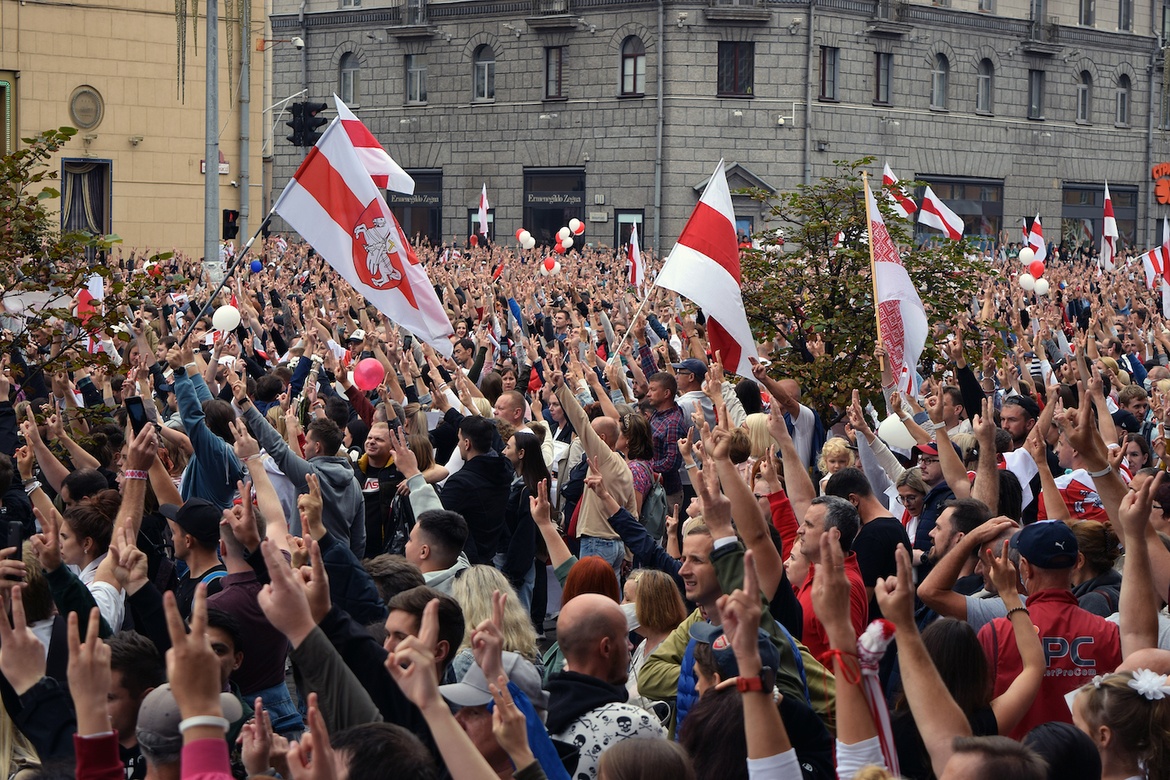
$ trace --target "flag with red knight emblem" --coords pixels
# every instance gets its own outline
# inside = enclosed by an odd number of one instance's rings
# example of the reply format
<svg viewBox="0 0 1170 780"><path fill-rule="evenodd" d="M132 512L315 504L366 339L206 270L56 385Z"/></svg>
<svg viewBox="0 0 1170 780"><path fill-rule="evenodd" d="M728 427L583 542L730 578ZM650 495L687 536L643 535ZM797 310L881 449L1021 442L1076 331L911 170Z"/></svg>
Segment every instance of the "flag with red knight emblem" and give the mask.
<svg viewBox="0 0 1170 780"><path fill-rule="evenodd" d="M361 158L339 116L330 124L316 146L312 148L273 207L349 284L388 317L445 355L451 355L451 325L424 269L416 257Z"/></svg>
<svg viewBox="0 0 1170 780"><path fill-rule="evenodd" d="M892 373L900 391L904 393L917 391L916 369L928 332L928 323L924 307L894 245L866 179L865 188L879 338L886 352Z"/></svg>
<svg viewBox="0 0 1170 780"><path fill-rule="evenodd" d="M758 356L742 300L739 250L733 206L724 170L724 161L720 160L704 192L655 281L655 285L679 293L701 307L707 317L707 332L713 351L719 352L725 368L745 377L751 377L751 361Z"/></svg>

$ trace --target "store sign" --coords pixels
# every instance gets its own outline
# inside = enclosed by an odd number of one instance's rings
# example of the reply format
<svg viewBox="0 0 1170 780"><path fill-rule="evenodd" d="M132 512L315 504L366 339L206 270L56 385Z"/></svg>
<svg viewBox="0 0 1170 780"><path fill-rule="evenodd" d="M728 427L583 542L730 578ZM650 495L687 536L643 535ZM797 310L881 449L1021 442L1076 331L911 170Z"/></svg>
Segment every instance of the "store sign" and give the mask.
<svg viewBox="0 0 1170 780"><path fill-rule="evenodd" d="M530 206L584 206L583 192L564 192L560 193L546 192L527 192L526 197L526 204Z"/></svg>
<svg viewBox="0 0 1170 780"><path fill-rule="evenodd" d="M441 193L423 193L417 192L410 195L395 192L387 191L388 196L387 201L389 205L419 206L430 207L439 207L441 204Z"/></svg>
<svg viewBox="0 0 1170 780"><path fill-rule="evenodd" d="M1159 204L1166 205L1170 205L1170 163L1161 163L1154 166L1151 172L1151 176L1155 183L1154 188L1155 199Z"/></svg>

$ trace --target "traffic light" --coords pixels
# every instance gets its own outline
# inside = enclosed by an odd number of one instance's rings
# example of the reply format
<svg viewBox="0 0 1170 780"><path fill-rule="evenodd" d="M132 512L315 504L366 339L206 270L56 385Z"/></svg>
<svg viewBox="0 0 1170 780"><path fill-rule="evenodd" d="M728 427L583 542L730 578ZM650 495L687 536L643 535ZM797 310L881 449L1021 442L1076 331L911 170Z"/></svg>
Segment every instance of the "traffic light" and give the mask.
<svg viewBox="0 0 1170 780"><path fill-rule="evenodd" d="M230 240L236 238L239 228L238 222L239 218L239 210L223 209L223 219L222 236L223 240Z"/></svg>
<svg viewBox="0 0 1170 780"><path fill-rule="evenodd" d="M323 133L317 129L328 123L327 119L319 114L327 108L327 104L323 102L319 103L305 102L303 106L302 120L303 126L302 136L303 140L303 146L314 146L321 137Z"/></svg>
<svg viewBox="0 0 1170 780"><path fill-rule="evenodd" d="M304 132L305 126L304 119L305 115L304 111L306 104L301 102L292 104L290 108L291 119L285 123L292 129L292 133L285 138L295 146L304 146Z"/></svg>

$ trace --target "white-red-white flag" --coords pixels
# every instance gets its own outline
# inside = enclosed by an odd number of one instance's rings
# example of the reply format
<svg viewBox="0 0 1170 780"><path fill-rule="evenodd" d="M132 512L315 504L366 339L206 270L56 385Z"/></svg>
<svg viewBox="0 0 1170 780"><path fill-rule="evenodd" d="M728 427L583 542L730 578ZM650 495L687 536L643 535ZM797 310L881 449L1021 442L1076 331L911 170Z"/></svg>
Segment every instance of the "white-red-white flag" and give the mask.
<svg viewBox="0 0 1170 780"><path fill-rule="evenodd" d="M1039 213L1037 213L1028 235L1027 242L1028 246L1033 250L1035 255L1034 259L1040 261L1045 261L1047 254L1046 244L1044 240L1041 221Z"/></svg>
<svg viewBox="0 0 1170 780"><path fill-rule="evenodd" d="M928 322L924 307L894 245L866 179L864 184L876 296L876 307L879 339L884 347L896 383L902 393L911 393L917 390L917 365L928 334Z"/></svg>
<svg viewBox="0 0 1170 780"><path fill-rule="evenodd" d="M1170 317L1170 220L1164 217L1162 243L1160 249L1162 298L1163 312L1163 317Z"/></svg>
<svg viewBox="0 0 1170 780"><path fill-rule="evenodd" d="M956 241L962 238L964 227L964 221L952 210L927 185L923 198L918 218L918 222L934 228L942 232L949 238Z"/></svg>
<svg viewBox="0 0 1170 780"><path fill-rule="evenodd" d="M1105 183L1103 221L1102 242L1100 256L1101 267L1107 272L1115 270L1116 246L1119 234L1107 181Z"/></svg>
<svg viewBox="0 0 1170 780"><path fill-rule="evenodd" d="M414 194L415 181L397 164L355 114L334 94L335 105L344 130L349 137L359 158L377 187L407 194Z"/></svg>
<svg viewBox="0 0 1170 780"><path fill-rule="evenodd" d="M883 170L883 184L887 191L887 196L893 204L894 210L905 218L918 211L918 207L910 196L898 185L899 181L892 171L887 162Z"/></svg>
<svg viewBox="0 0 1170 780"><path fill-rule="evenodd" d="M682 295L701 307L707 317L707 331L712 350L719 352L725 368L745 377L751 377L751 360L758 356L742 300L739 253L734 212L724 169L724 161L720 160L700 199L656 279L654 284Z"/></svg>
<svg viewBox="0 0 1170 780"><path fill-rule="evenodd" d="M315 147L311 149L273 207L352 287L393 320L443 354L450 356L452 327L423 267L419 264L387 204L363 164L339 118L330 124Z"/></svg>
<svg viewBox="0 0 1170 780"><path fill-rule="evenodd" d="M486 182L482 187L477 216L479 229L479 233L485 236L488 236L488 211L490 207L488 200L486 188Z"/></svg>
<svg viewBox="0 0 1170 780"><path fill-rule="evenodd" d="M641 289L645 284L645 270L640 251L637 227L636 223L631 226L631 232L627 249L627 257L629 269L629 284L637 289Z"/></svg>

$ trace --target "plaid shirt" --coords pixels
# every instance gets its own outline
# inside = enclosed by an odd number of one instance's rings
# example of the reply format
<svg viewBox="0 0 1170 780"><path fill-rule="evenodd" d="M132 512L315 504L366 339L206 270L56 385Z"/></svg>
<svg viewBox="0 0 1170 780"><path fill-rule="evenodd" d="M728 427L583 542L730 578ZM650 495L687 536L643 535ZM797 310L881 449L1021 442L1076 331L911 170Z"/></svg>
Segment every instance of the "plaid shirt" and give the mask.
<svg viewBox="0 0 1170 780"><path fill-rule="evenodd" d="M654 410L650 418L650 425L653 439L654 455L651 465L653 471L661 475L664 491L669 494L681 491L682 485L678 470L683 465L677 442L686 435L689 429L681 408L674 403L667 411Z"/></svg>

